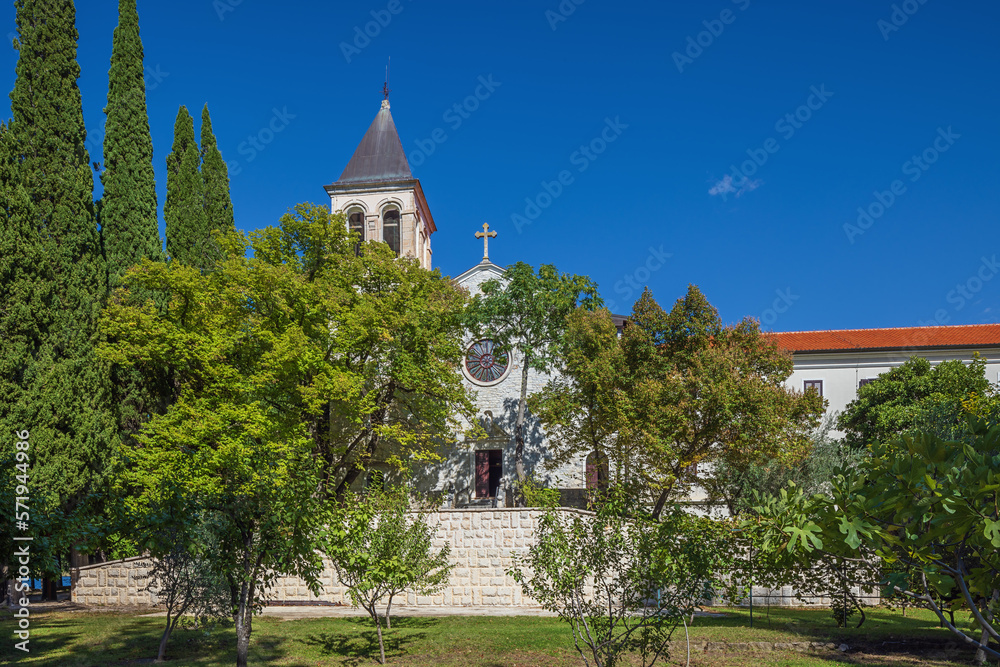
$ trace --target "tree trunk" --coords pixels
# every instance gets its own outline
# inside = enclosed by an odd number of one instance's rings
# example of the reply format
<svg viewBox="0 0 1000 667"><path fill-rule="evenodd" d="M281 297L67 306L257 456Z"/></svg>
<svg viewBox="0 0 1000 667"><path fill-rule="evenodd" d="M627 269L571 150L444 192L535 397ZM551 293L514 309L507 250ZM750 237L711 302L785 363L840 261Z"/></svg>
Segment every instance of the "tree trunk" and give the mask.
<svg viewBox="0 0 1000 667"><path fill-rule="evenodd" d="M42 581L42 599L45 601L58 601L57 584L56 579L44 578Z"/></svg>
<svg viewBox="0 0 1000 667"><path fill-rule="evenodd" d="M335 493L335 497L338 502L343 501L346 495L350 490L351 485L355 482L360 475L362 470L352 466L346 473L345 477L339 485Z"/></svg>
<svg viewBox="0 0 1000 667"><path fill-rule="evenodd" d="M249 643L252 629L251 624L250 610L247 602L245 593L241 591L241 597L235 620L235 626L237 641L237 667L248 667L248 661Z"/></svg>
<svg viewBox="0 0 1000 667"><path fill-rule="evenodd" d="M380 651L380 664L386 664L383 638L380 620L373 603L369 610L369 612L375 622L376 625Z"/></svg>
<svg viewBox="0 0 1000 667"><path fill-rule="evenodd" d="M978 648L974 657L974 664L981 666L986 665L987 661L985 652L982 648ZM984 646L988 646L990 639L990 635L987 629L983 628L980 640L980 644Z"/></svg>
<svg viewBox="0 0 1000 667"><path fill-rule="evenodd" d="M667 499L670 489L664 489L661 493L655 505L652 516L654 520L659 519L661 513Z"/></svg>
<svg viewBox="0 0 1000 667"><path fill-rule="evenodd" d="M975 654L975 665L986 665L986 652L980 647ZM991 637L987 627L983 625L983 629L980 640L980 644L988 647ZM984 613L984 617L987 621L993 623L994 617L990 610L989 604L987 604ZM1000 595L1000 590L993 590L992 601L996 602Z"/></svg>
<svg viewBox="0 0 1000 667"><path fill-rule="evenodd" d="M389 405L395 392L395 382L390 382L383 393L382 406L372 413L371 422L373 426L384 425L389 413ZM342 501L350 489L351 484L362 474L363 470L356 465L352 465L348 470L344 479L338 486L335 496L338 501ZM376 452L380 441L380 435L376 432L372 432L368 434L368 442L363 453L358 455L365 457L369 462ZM374 427L369 430L374 431Z"/></svg>
<svg viewBox="0 0 1000 667"><path fill-rule="evenodd" d="M164 661L166 648L172 629L173 629L170 616L168 611L167 621L166 626L162 635L158 651L157 657L155 662L159 663Z"/></svg>
<svg viewBox="0 0 1000 667"><path fill-rule="evenodd" d="M252 567L250 572L245 573L249 580L241 583L239 591L239 599L236 614L237 656L237 667L248 667L248 658L249 646L252 630L253 606L255 577L257 568Z"/></svg>
<svg viewBox="0 0 1000 667"><path fill-rule="evenodd" d="M528 386L529 358L526 353L522 362L522 376L517 418L515 426L515 466L518 482L524 484L526 477L523 460L525 439L524 434L524 426ZM523 494L519 492L514 504L519 507L524 507L524 499Z"/></svg>
<svg viewBox="0 0 1000 667"><path fill-rule="evenodd" d="M387 629L391 629L390 613L393 596L394 595L390 595L387 604L385 617Z"/></svg>

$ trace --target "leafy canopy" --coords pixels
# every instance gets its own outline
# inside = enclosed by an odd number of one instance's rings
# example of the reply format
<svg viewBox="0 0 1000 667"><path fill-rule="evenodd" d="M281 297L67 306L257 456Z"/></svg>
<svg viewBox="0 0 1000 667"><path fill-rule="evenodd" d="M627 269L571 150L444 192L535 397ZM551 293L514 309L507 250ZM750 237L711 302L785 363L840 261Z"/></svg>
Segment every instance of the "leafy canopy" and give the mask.
<svg viewBox="0 0 1000 667"><path fill-rule="evenodd" d="M778 350L774 341L762 334L756 322L747 319L734 326L723 325L717 312L695 285L666 313L646 289L620 337L616 336L608 312L571 315L561 349L561 372L532 403L546 427L559 435L553 440L554 460L561 463L594 450L609 458L619 482L654 502L654 514L658 515L669 498L682 496L696 482L712 488L712 468L696 464L722 462L736 467L771 458L785 463L802 459L809 450L809 436L823 409L822 398L789 390L783 383L793 370L790 356Z"/></svg>
<svg viewBox="0 0 1000 667"><path fill-rule="evenodd" d="M179 262L161 263L146 261L131 270L102 317L102 359L152 375L171 377L177 400L145 424L136 441L122 447L129 465L120 482L145 539L197 515L213 530L212 541L225 547L210 554L231 585L237 631L238 664L245 664L253 611L259 608L267 587L280 574L298 574L315 587L320 566L314 546L331 498L342 493L375 456L403 465L434 457L438 439L452 432L458 411L469 403L456 366L462 350L460 340L463 293L439 274L421 269L413 259L398 259L384 244L372 243L358 257L343 218L319 206L301 205L282 218L281 224L246 236L234 231L214 237L225 256L210 272ZM141 296L150 292L165 295L160 305ZM148 538L144 547L158 549L158 542Z"/></svg>
<svg viewBox="0 0 1000 667"><path fill-rule="evenodd" d="M958 440L946 440L931 432L911 432L871 446L871 456L864 465L842 470L833 480L831 494L809 496L794 488L781 494L779 502L768 502L759 508L759 520L754 529L761 532L764 549L776 558L785 558L807 565L817 558L830 556L846 560L862 558L867 550L882 561L883 583L889 593L901 594L936 612L944 625L970 645L997 659L1000 653L984 646L986 638L998 639L995 620L1000 598L1000 483L1000 426L987 427L985 422L972 418L965 436ZM940 606L940 598L949 598L951 609L967 609L982 632L979 641L951 623Z"/></svg>
<svg viewBox="0 0 1000 667"><path fill-rule="evenodd" d="M481 286L482 294L474 297L467 311L468 322L474 335L489 337L505 349L520 351L527 365L541 372L547 372L555 360L556 346L565 328L565 319L578 305L588 309L600 304L595 286L587 277L559 273L554 265L542 265L536 272L529 264L519 262L505 270L502 280L489 280Z"/></svg>
<svg viewBox="0 0 1000 667"><path fill-rule="evenodd" d="M849 445L861 448L876 442L883 443L911 429L928 428L947 438L959 435L964 431L963 400L973 395L990 396L993 390L985 376L985 362L976 355L969 364L959 360L945 361L933 367L925 358L913 357L859 389L857 398L850 403L838 419L838 428L846 433L845 440Z"/></svg>
<svg viewBox="0 0 1000 667"><path fill-rule="evenodd" d="M115 427L109 404L109 369L93 357L98 314L107 291L106 268L93 203L93 172L87 149L80 90L75 9L72 0L18 0L15 4L18 39L13 43L18 53L15 84L10 96L12 117L7 127L0 126L0 431L7 434L28 429L32 443L31 487L33 528L40 556L43 539L52 548L36 562L38 574L57 576L62 571L56 559L84 540L108 509L99 499L107 492L114 467Z"/></svg>

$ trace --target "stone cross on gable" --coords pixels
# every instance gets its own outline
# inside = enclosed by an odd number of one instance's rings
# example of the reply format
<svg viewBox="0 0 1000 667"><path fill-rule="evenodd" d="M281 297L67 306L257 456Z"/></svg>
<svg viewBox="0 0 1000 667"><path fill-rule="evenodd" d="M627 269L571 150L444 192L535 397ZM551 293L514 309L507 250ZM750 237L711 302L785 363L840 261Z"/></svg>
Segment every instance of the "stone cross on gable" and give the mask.
<svg viewBox="0 0 1000 667"><path fill-rule="evenodd" d="M498 235L496 231L489 231L489 223L483 223L483 232L477 232L475 235L476 238L482 238L484 243L484 251L483 262L489 262L488 249L488 243L490 238L494 238Z"/></svg>

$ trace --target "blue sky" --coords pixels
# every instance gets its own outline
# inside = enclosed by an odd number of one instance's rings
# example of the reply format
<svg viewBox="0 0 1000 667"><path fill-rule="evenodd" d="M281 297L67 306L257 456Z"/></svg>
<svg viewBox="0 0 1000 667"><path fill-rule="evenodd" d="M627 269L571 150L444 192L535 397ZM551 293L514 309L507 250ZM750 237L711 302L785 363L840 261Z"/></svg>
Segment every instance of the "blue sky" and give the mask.
<svg viewBox="0 0 1000 667"><path fill-rule="evenodd" d="M379 107L386 60L392 56L392 111L415 175L420 178L439 230L433 237L435 265L454 276L479 261L482 247L473 235L486 220L500 235L490 245L494 262L554 263L562 271L591 275L614 310L626 313L647 283L666 308L695 282L729 323L751 315L775 331L1000 322L1000 195L1000 75L1000 6L992 2L928 0L820 3L713 0L678 3L590 0L545 0L472 3L381 0L346 3L243 0L139 0L161 212L174 117L181 103L196 113L208 102L221 149L229 164L238 227L251 230L275 223L290 206L303 201L328 202L322 186L337 179ZM78 1L80 80L93 160L98 160L116 1ZM0 70L6 90L13 86L16 51L4 48ZM0 17L4 34L14 32L14 10L10 2Z"/></svg>

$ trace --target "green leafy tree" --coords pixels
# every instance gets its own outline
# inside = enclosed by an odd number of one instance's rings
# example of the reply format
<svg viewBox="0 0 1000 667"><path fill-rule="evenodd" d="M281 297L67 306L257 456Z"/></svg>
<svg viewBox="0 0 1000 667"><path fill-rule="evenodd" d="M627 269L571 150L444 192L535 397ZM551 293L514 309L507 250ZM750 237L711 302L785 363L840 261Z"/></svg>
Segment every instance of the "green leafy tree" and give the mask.
<svg viewBox="0 0 1000 667"><path fill-rule="evenodd" d="M163 249L158 227L156 188L153 166L153 150L146 104L142 45L135 0L119 0L119 23L114 32L109 81L108 103L104 110L107 117L104 141L104 170L101 175L104 190L100 218L111 289L118 287L124 271L144 258L155 260L163 259Z"/></svg>
<svg viewBox="0 0 1000 667"><path fill-rule="evenodd" d="M171 259L203 270L211 268L214 255L209 223L205 208L204 184L200 170L200 153L195 138L193 119L186 107L181 106L175 122L173 148L167 159L167 196L164 208L166 229L167 253Z"/></svg>
<svg viewBox="0 0 1000 667"><path fill-rule="evenodd" d="M142 45L135 0L119 0L119 23L114 32L108 94L106 131L104 141L104 170L101 175L104 188L100 211L100 220L108 271L109 287L113 290L120 286L124 271L144 259L159 261L165 259L158 226L156 186L152 160L153 152L146 102ZM113 404L122 437L133 438L149 414L163 411L170 398L168 378L161 377L151 384L144 381L139 371L112 368Z"/></svg>
<svg viewBox="0 0 1000 667"><path fill-rule="evenodd" d="M426 516L418 512L410 512L409 498L404 488L384 492L370 492L363 496L348 496L334 512L330 525L325 551L334 564L340 582L347 587L352 603L366 610L376 625L381 663L385 665L385 650L377 604L386 599L385 616L386 627L391 629L390 613L393 598L409 589L424 596L440 591L447 583L452 567L448 561L450 547L447 543L436 552L432 549L433 529L429 526Z"/></svg>
<svg viewBox="0 0 1000 667"><path fill-rule="evenodd" d="M0 123L0 270L8 268L3 255L14 251L15 243L15 236L11 221L14 187L14 163L9 150L9 137L6 123ZM14 518L8 513L0 519L0 580L4 593L4 604L14 597L13 580L15 573L13 553ZM14 448L4 446L0 451L0 503L8 507L15 501ZM4 346L1 360L7 363L9 352ZM4 380L0 379L0 390L9 391ZM0 317L0 322L6 324L5 318Z"/></svg>
<svg viewBox="0 0 1000 667"><path fill-rule="evenodd" d="M533 474L528 476L525 482L521 487L526 507L542 507L555 508L560 506L561 495L558 489L548 487L536 480Z"/></svg>
<svg viewBox="0 0 1000 667"><path fill-rule="evenodd" d="M857 398L848 405L838 419L838 428L845 432L845 441L853 447L862 448L877 441L883 443L909 430L920 428L933 430L943 437L949 438L961 434L964 429L962 401L971 395L989 396L991 392L990 382L985 378L985 361L975 355L970 364L959 360L947 361L933 366L925 358L913 357L859 389Z"/></svg>
<svg viewBox="0 0 1000 667"><path fill-rule="evenodd" d="M757 322L748 318L735 325L723 325L718 313L697 287L692 285L669 313L662 310L647 289L635 306L631 323L622 336L625 364L622 381L634 386L633 419L642 429L643 471L656 498L653 513L657 517L669 498L696 482L711 485L711 474L707 467L693 468L698 464L721 461L736 466L765 459L800 460L808 451L809 435L818 424L825 402L813 393L804 394L790 390L783 384L792 371L792 360L761 332Z"/></svg>
<svg viewBox="0 0 1000 667"><path fill-rule="evenodd" d="M390 579L386 604L385 619L387 628L391 629L391 607L393 598L407 591L412 591L417 595L433 595L442 591L448 583L453 566L449 561L450 546L447 542L438 550L433 550L434 529L429 525L426 514L414 511L412 505L402 504L411 511L400 520L398 512L390 521L386 522L386 530L397 535L393 557L398 559L399 563Z"/></svg>
<svg viewBox="0 0 1000 667"><path fill-rule="evenodd" d="M179 262L163 263L145 261L125 274L125 289L106 309L102 322L108 341L101 353L111 362L153 372L169 367L177 385L178 400L144 426L136 444L125 444L129 465L121 477L122 491L136 520L154 535L174 527L172 516L182 521L204 517L216 548L203 554L228 583L237 639L237 666L246 666L254 613L262 607L267 589L279 575L300 575L317 591L321 565L314 551L314 538L322 517L320 464L313 455L314 441L309 437L322 409L315 395L354 394L350 380L328 358L330 315L304 286L302 276L290 268L245 257L245 237L234 232L224 239L227 257L215 272L205 273ZM154 289L168 296L160 308L149 301L128 301L132 288L139 293ZM141 546L160 557L162 541L151 540Z"/></svg>
<svg viewBox="0 0 1000 667"><path fill-rule="evenodd" d="M99 499L108 487L117 435L109 405L109 368L94 357L95 332L101 304L107 292L106 271L93 204L93 182L78 84L79 68L76 58L75 8L71 0L19 0L15 4L19 55L11 101L13 117L2 136L2 183L0 187L0 405L0 433L29 430L32 438L31 495L33 502L33 526L39 539L52 546L47 558L32 562L51 578L61 574L61 560L88 529L100 521L103 510Z"/></svg>
<svg viewBox="0 0 1000 667"><path fill-rule="evenodd" d="M755 461L739 466L733 466L724 461L717 462L706 484L712 501L724 503L730 516L736 517L752 512L754 507L760 503L759 498L777 496L781 490L792 483L807 494L823 493L828 491L835 471L846 466L859 465L865 458L866 452L848 447L842 440L831 437L830 432L833 428L834 418L830 417L810 436L811 442L807 455L802 459L789 461L771 460Z"/></svg>
<svg viewBox="0 0 1000 667"><path fill-rule="evenodd" d="M211 120L207 104L202 110L201 125L201 151L204 194L204 207L209 228L213 230L230 231L235 229L233 206L230 195L230 186L227 166L218 148L216 138L213 132Z"/></svg>
<svg viewBox="0 0 1000 667"><path fill-rule="evenodd" d="M231 593L225 576L219 573L207 552L220 546L213 543L213 526L204 526L196 519L188 522L173 522L170 528L159 531L155 537L160 543L159 554L148 573L147 589L155 595L159 605L166 609L165 629L161 636L156 662L164 661L169 639L172 633L185 616L193 617L193 623L209 624L231 615Z"/></svg>
<svg viewBox="0 0 1000 667"><path fill-rule="evenodd" d="M553 460L560 463L593 451L608 459L618 482L652 504L654 517L659 516L669 499L683 497L694 484L715 485L712 468L701 464L724 464L734 468L771 459L787 464L804 458L810 446L809 435L818 424L824 401L814 394L803 394L786 389L784 381L792 372L792 359L761 333L756 322L748 319L734 326L723 326L718 314L697 287L692 286L668 314L646 289L620 337L616 335L608 313L571 315L559 354L561 376L552 380L534 403L544 426L558 436L552 439Z"/></svg>
<svg viewBox="0 0 1000 667"><path fill-rule="evenodd" d="M964 439L949 441L929 432L911 432L884 443L874 442L867 464L854 469L847 469L834 478L830 495L809 496L800 492L781 493L780 501L761 506L757 526L765 551L777 558L788 558L806 568L820 557L852 561L863 558L866 550L877 554L883 568L881 582L887 589L933 611L948 628L967 645L977 649L977 662L984 663L987 657L1000 660L1000 650L989 646L990 641L1000 641L996 620L1000 605L1000 521L998 493L1000 486L1000 426L991 427L973 418ZM975 632L970 633L955 625L945 613L963 608L971 614ZM948 609L940 600L950 600Z"/></svg>
<svg viewBox="0 0 1000 667"><path fill-rule="evenodd" d="M618 331L607 309L590 311L579 307L567 317L567 328L560 343L558 372L543 389L529 398L528 405L545 428L552 443L550 465L564 465L580 455L593 453L596 460L607 460L611 467L609 473L614 484L639 494L641 461L633 419L632 394L620 379L624 365L624 354L619 342Z"/></svg>
<svg viewBox="0 0 1000 667"><path fill-rule="evenodd" d="M575 646L587 666L608 667L624 663L629 654L638 653L644 667L668 656L668 644L674 632L703 600L712 598L717 587L722 588L721 575L728 571L729 531L721 524L673 508L660 522L645 514L629 512L635 508L630 494L615 487L608 491L606 500L595 515L561 515L558 509L547 509L536 530L536 542L524 557L516 558L510 573L521 586L523 591L572 627Z"/></svg>
<svg viewBox="0 0 1000 667"><path fill-rule="evenodd" d="M829 598L833 617L839 627L845 627L853 616L860 615L859 628L866 620L863 597L874 598L881 589L880 583L887 572L885 565L870 547L835 553L815 552L807 559L793 550L776 548L772 523L775 516L787 517L783 527L800 539L809 536L794 529L795 517L804 503L811 503L827 494L811 494L791 481L775 493L752 493L749 502L755 503L743 516L743 527L746 536L745 547L741 551L746 557L737 560L734 576L747 585L765 585L771 588L791 587L799 599L811 605L810 598Z"/></svg>
<svg viewBox="0 0 1000 667"><path fill-rule="evenodd" d="M15 532L15 526L13 513L8 511L0 519L0 588L2 588L2 597L0 597L0 605L13 604L15 599L12 580L16 577L17 565L17 559L15 555L16 544L13 539ZM14 447L4 447L0 452L0 506L13 508L16 501L15 452Z"/></svg>
<svg viewBox="0 0 1000 667"><path fill-rule="evenodd" d="M593 308L600 304L596 286L586 277L559 273L553 265L542 265L537 272L527 264L520 262L506 269L502 279L486 281L482 286L482 294L474 297L467 313L468 329L477 337L490 337L502 349L518 352L521 371L520 393L515 428L515 448L514 461L518 482L522 485L527 477L524 465L525 421L528 393L529 369L544 373L553 369L557 358L558 345L566 328L566 318L576 307Z"/></svg>
<svg viewBox="0 0 1000 667"><path fill-rule="evenodd" d="M462 429L461 418L471 424L474 407L459 370L464 353L462 342L465 293L437 271L427 271L411 258L397 258L385 243L369 242L360 256L353 251L343 216L331 214L325 206L301 206L282 220L282 226L254 234L254 255L269 263L287 265L302 275L307 286L329 303L328 351L339 368L350 375L356 394L333 392L314 399L323 403L322 419L315 427L316 455L324 461L327 473L322 490L332 498L342 498L374 461L402 470L416 463L439 460L438 444Z"/></svg>
<svg viewBox="0 0 1000 667"><path fill-rule="evenodd" d="M163 516L210 516L216 550L205 552L229 581L237 633L239 664L245 664L253 613L260 605L267 587L279 574L298 574L315 586L318 572L314 538L327 506L376 457L403 467L435 457L439 438L454 431L458 410L472 411L458 370L464 294L437 272L424 271L413 260L397 260L385 244L373 244L358 258L342 215L333 215L323 206L302 205L282 218L281 225L254 233L249 239L237 232L216 236L226 258L211 273L177 262L144 262L126 274L125 289L117 293L103 315L103 359L150 374L170 373L178 400L144 426L135 444L124 445L130 461L121 486L138 521L156 531L168 526ZM166 294L163 306L134 296L150 290Z"/></svg>

